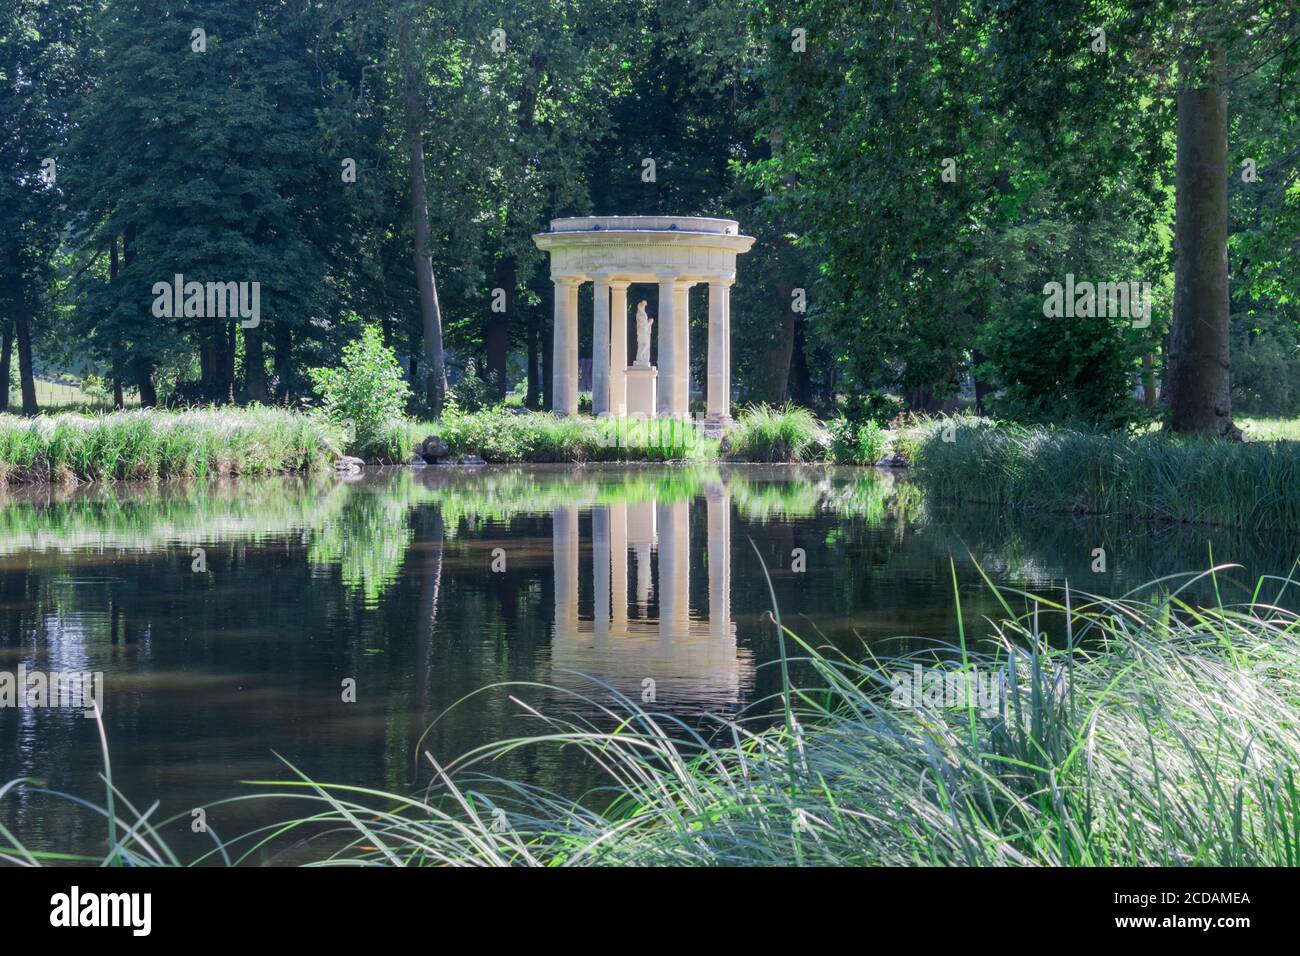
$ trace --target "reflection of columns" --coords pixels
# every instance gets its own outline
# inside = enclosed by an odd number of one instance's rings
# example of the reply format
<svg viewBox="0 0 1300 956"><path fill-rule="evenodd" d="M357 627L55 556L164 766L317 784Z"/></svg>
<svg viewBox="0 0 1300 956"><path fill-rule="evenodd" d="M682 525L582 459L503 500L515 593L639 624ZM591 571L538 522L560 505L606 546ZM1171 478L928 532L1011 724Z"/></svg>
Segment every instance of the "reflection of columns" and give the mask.
<svg viewBox="0 0 1300 956"><path fill-rule="evenodd" d="M627 290L630 283L624 280L614 280L609 282L612 298L610 313L609 402L609 412L615 416L622 417L626 415L626 384L625 371L628 364L627 356L628 334L627 303Z"/></svg>
<svg viewBox="0 0 1300 956"><path fill-rule="evenodd" d="M643 619L647 612L651 591L651 575L650 564L651 550L657 539L655 506L647 502L631 503L626 506L627 521L626 526L627 543L632 546L636 554L636 599L640 615Z"/></svg>
<svg viewBox="0 0 1300 956"><path fill-rule="evenodd" d="M610 289L608 276L597 276L594 280L592 383L592 414L597 416L610 412L609 372L611 359L610 340Z"/></svg>
<svg viewBox="0 0 1300 956"><path fill-rule="evenodd" d="M678 374L678 364L676 326L674 319L676 301L675 290L675 280L672 276L659 279L658 312L656 327L658 348L657 360L658 376L658 387L656 401L656 415L671 416L674 412L674 397L676 393L676 378Z"/></svg>
<svg viewBox="0 0 1300 956"><path fill-rule="evenodd" d="M674 307L673 314L675 325L676 348L674 357L677 374L673 396L673 415L679 417L689 415L689 391L691 375L689 340L689 283L680 282L674 286Z"/></svg>
<svg viewBox="0 0 1300 956"><path fill-rule="evenodd" d="M707 420L725 422L729 417L730 381L730 328L729 295L730 281L712 280L709 284L709 314L707 360Z"/></svg>
<svg viewBox="0 0 1300 956"><path fill-rule="evenodd" d="M638 543L633 546L636 556L636 600L641 618L646 616L652 589L652 578L650 566L652 547L650 543Z"/></svg>
<svg viewBox="0 0 1300 956"><path fill-rule="evenodd" d="M578 297L579 279L572 276L553 276L555 287L554 316L552 409L558 415L576 415L578 394Z"/></svg>
<svg viewBox="0 0 1300 956"><path fill-rule="evenodd" d="M730 621L730 570L731 552L730 529L730 497L724 485L717 485L706 490L708 540L709 614L710 634L715 638L722 638L728 634Z"/></svg>
<svg viewBox="0 0 1300 956"><path fill-rule="evenodd" d="M608 637L610 617L611 585L611 514L608 506L595 506L591 512L593 565L594 619L594 636L598 643Z"/></svg>
<svg viewBox="0 0 1300 956"><path fill-rule="evenodd" d="M578 519L576 506L570 505L557 505L553 514L553 569L554 577L555 629L558 636L571 639L577 634L578 612Z"/></svg>
<svg viewBox="0 0 1300 956"><path fill-rule="evenodd" d="M657 505L660 529L658 556L658 596L661 639L665 640L686 635L689 627L689 500Z"/></svg>
<svg viewBox="0 0 1300 956"><path fill-rule="evenodd" d="M624 634L627 626L628 586L627 507L625 503L615 503L608 506L609 536L609 544L612 564L611 571L611 623L616 635Z"/></svg>

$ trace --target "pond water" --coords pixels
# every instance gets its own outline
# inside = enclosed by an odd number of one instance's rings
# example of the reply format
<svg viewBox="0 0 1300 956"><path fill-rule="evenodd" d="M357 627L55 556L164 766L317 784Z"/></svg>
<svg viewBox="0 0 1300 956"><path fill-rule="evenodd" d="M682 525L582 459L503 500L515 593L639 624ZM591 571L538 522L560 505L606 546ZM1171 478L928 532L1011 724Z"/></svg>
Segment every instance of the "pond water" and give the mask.
<svg viewBox="0 0 1300 956"><path fill-rule="evenodd" d="M1205 569L1211 559L1244 565L1218 577L1224 601L1243 600L1260 575L1286 575L1300 551L1297 542L1205 528L1172 528L1061 516L1013 517L988 509L955 511L927 502L908 481L875 470L738 466L556 468L373 470L360 479L278 479L33 491L0 502L0 672L103 672L105 726L116 788L141 811L158 801L152 819L181 818L164 832L183 860L211 847L211 838L190 833L189 811L211 806L207 823L224 838L290 815L294 808L259 800L213 807L214 801L259 791L250 781L292 779L286 761L316 780L411 792L431 778L425 750L443 764L485 742L540 730L529 710L583 712L621 692L689 720L766 706L781 683L765 565L786 624L810 641L859 655L865 643L896 651L918 640L952 641L957 631L951 559L969 632L999 611L975 563L997 584L1040 593L1069 579L1072 588L1116 596L1160 576ZM29 776L49 789L103 803L103 761L96 722L69 708L0 708L0 782ZM25 788L0 797L0 819L28 848L103 854L104 822L74 805ZM493 770L570 792L591 784L584 768L526 749ZM1208 578L1188 591L1192 599L1213 600ZM344 681L355 681L355 702L344 702ZM1106 571L1094 571L1097 547L1105 550Z"/></svg>

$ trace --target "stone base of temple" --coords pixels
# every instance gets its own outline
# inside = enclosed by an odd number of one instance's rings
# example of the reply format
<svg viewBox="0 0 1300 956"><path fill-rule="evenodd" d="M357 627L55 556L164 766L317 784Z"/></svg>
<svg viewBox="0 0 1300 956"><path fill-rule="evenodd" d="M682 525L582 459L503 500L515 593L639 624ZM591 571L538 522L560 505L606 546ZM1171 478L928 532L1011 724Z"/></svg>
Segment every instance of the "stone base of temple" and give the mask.
<svg viewBox="0 0 1300 956"><path fill-rule="evenodd" d="M631 366L625 370L626 392L626 408L625 415L629 417L654 417L657 392L657 370L654 366L644 367Z"/></svg>
<svg viewBox="0 0 1300 956"><path fill-rule="evenodd" d="M713 439L717 439L721 438L733 423L733 419L729 416L722 416L720 417L709 417L705 419L703 427L705 437Z"/></svg>

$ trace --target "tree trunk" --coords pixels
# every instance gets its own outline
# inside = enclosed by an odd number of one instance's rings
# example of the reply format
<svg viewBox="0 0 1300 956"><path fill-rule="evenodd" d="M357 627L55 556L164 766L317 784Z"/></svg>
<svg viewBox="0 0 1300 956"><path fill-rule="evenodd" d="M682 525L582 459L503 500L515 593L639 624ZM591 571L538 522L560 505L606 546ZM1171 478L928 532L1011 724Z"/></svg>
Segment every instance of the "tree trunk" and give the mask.
<svg viewBox="0 0 1300 956"><path fill-rule="evenodd" d="M495 312L491 306L495 304L495 291L487 315L485 334L486 365L488 381L492 383L498 400L504 400L508 391L507 370L508 338L508 318L512 315L515 303L516 263L514 257L504 257L498 262L494 287L504 290L504 312Z"/></svg>
<svg viewBox="0 0 1300 956"><path fill-rule="evenodd" d="M114 401L114 408L120 410L124 408L124 399L121 372L120 345L116 340L111 347L111 371ZM110 241L110 284L115 283L117 279L119 266L118 255L118 240L115 234Z"/></svg>
<svg viewBox="0 0 1300 956"><path fill-rule="evenodd" d="M157 395L155 387L152 381L152 367L150 363L144 360L139 360L136 364L137 387L140 395L141 406L145 408L152 408L157 406Z"/></svg>
<svg viewBox="0 0 1300 956"><path fill-rule="evenodd" d="M22 414L26 416L35 416L39 411L37 403L34 381L30 335L29 318L25 304L20 303L15 316L14 326L18 344L22 408Z"/></svg>
<svg viewBox="0 0 1300 956"><path fill-rule="evenodd" d="M796 316L793 323L793 336L789 369L789 391L791 399L797 404L807 407L812 407L812 384L805 351L805 320Z"/></svg>
<svg viewBox="0 0 1300 956"><path fill-rule="evenodd" d="M410 166L410 202L414 233L413 257L419 294L425 351L430 371L428 383L428 401L434 418L440 416L447 389L440 310L430 254L431 239L429 226L422 137L423 129L423 109L418 88L420 76L411 45L409 16L403 13L399 22L399 51L404 77L405 114Z"/></svg>
<svg viewBox="0 0 1300 956"><path fill-rule="evenodd" d="M1155 407L1158 396L1156 386L1154 367L1155 352L1149 351L1142 356L1142 368L1141 377L1143 393L1143 401L1145 408L1151 409Z"/></svg>
<svg viewBox="0 0 1300 956"><path fill-rule="evenodd" d="M157 406L157 394L152 380L153 362L146 357L138 357L131 363L135 377L142 407L151 408ZM135 258L135 242L136 228L134 223L128 223L124 229L122 239L123 264L129 268Z"/></svg>
<svg viewBox="0 0 1300 956"><path fill-rule="evenodd" d="M971 361L972 371L972 379L974 387L976 415L987 416L985 400L992 390L988 382L980 377L977 372L978 368L986 361L986 356L978 349L973 349Z"/></svg>
<svg viewBox="0 0 1300 956"><path fill-rule="evenodd" d="M909 411L931 414L937 413L943 404L937 400L931 390L921 385L907 389L904 393L904 398Z"/></svg>
<svg viewBox="0 0 1300 956"><path fill-rule="evenodd" d="M244 396L248 402L266 403L267 399L267 384L264 353L260 329L256 328L243 328L245 349L244 364Z"/></svg>
<svg viewBox="0 0 1300 956"><path fill-rule="evenodd" d="M787 282L780 282L775 285L775 303L778 310L778 320L774 323L778 336L768 349L768 358L764 364L771 370L767 399L777 405L785 403L788 398L791 361L794 351L795 329L795 314L791 306L794 284Z"/></svg>
<svg viewBox="0 0 1300 956"><path fill-rule="evenodd" d="M1231 436L1237 433L1231 419L1229 391L1229 288L1227 254L1227 106L1224 86L1225 62L1222 50L1210 50L1211 74L1199 87L1181 89L1177 102L1175 269L1174 311L1166 384L1169 413L1165 427L1175 432ZM1182 65L1183 83L1190 87L1187 62Z"/></svg>
<svg viewBox="0 0 1300 956"><path fill-rule="evenodd" d="M199 346L200 374L199 384L201 393L206 397L211 395L215 391L217 374L216 368L217 364L215 345L210 334L206 330L200 333Z"/></svg>
<svg viewBox="0 0 1300 956"><path fill-rule="evenodd" d="M7 412L9 407L9 396L11 377L11 367L14 332L12 324L7 324L3 334L3 341L0 347L0 412Z"/></svg>
<svg viewBox="0 0 1300 956"><path fill-rule="evenodd" d="M236 394L235 378L237 359L238 333L239 326L237 322L229 322L223 330L226 347L223 359L223 376L224 380L223 401L234 401Z"/></svg>
<svg viewBox="0 0 1300 956"><path fill-rule="evenodd" d="M532 411L541 408L541 377L539 339L541 335L538 321L534 320L529 322L528 331L527 388L525 399L525 406Z"/></svg>
<svg viewBox="0 0 1300 956"><path fill-rule="evenodd" d="M272 363L274 374L276 378L275 397L277 401L285 401L290 393L289 371L292 354L293 337L291 327L286 323L278 323L274 326Z"/></svg>

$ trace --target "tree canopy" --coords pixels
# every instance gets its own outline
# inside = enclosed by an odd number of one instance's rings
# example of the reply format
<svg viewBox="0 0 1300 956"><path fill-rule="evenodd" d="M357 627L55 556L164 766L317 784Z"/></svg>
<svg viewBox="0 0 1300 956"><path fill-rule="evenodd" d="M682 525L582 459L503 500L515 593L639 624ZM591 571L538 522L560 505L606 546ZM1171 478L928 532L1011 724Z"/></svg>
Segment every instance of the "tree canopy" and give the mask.
<svg viewBox="0 0 1300 956"><path fill-rule="evenodd" d="M1300 414L1300 139L1300 12L1283 0L726 0L576 0L320 2L316 0L4 0L0 18L0 218L0 377L7 381L16 342L23 411L37 412L32 380L42 368L93 373L144 402L293 402L316 397L307 370L330 365L370 325L403 357L415 411L438 412L447 387L540 407L549 401L551 290L546 262L529 238L555 216L634 213L735 217L756 240L733 294L734 380L738 401L793 401L824 411L890 392L915 409L951 408L959 400L1008 418L1122 424L1158 415L1180 430L1227 432L1233 404L1257 412ZM174 281L260 284L260 322L152 313L154 285ZM1088 308L1047 315L1045 290L1066 283L1151 290L1147 313ZM703 336L707 317L692 303L692 334Z"/></svg>

